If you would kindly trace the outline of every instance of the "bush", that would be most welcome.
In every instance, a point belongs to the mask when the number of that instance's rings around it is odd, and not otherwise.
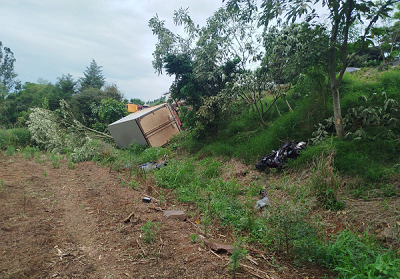
[[[392,251],[384,249],[377,245],[374,240],[368,233],[368,231],[361,235],[356,232],[352,232],[349,228],[340,233],[337,237],[332,239],[328,243],[318,247],[314,255],[316,261],[338,272],[341,278],[400,278],[400,261]]]
[[[328,146],[323,150],[319,156],[314,159],[314,164],[313,173],[310,178],[310,186],[315,195],[322,206],[328,209],[335,210],[343,209],[343,202],[339,201],[337,194],[339,183],[339,179],[338,175],[334,172],[334,159],[335,151],[332,147]]]
[[[10,145],[14,146],[16,148],[23,148],[30,145],[31,143],[31,135],[28,129],[26,128],[17,128],[13,129],[1,129],[0,132],[0,149],[6,149]]]
[[[28,129],[32,136],[32,140],[41,148],[51,152],[60,152],[62,147],[64,145],[64,141],[61,135],[61,128],[55,120],[57,117],[54,113],[42,108],[32,108],[29,116]]]

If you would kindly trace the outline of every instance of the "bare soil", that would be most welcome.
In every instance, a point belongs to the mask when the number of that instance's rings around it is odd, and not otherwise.
[[[169,191],[154,188],[151,184],[140,187],[137,191],[127,187],[129,173],[117,173],[91,162],[76,163],[76,169],[69,169],[66,161],[62,162],[59,168],[54,168],[50,161],[39,163],[32,159],[25,159],[16,153],[12,157],[0,154],[0,278],[232,278],[234,273],[228,269],[229,255],[222,253],[218,254],[203,245],[201,239],[196,242],[191,241],[191,234],[201,235],[201,229],[197,222],[199,218],[193,205],[178,203]],[[315,266],[297,267],[279,255],[264,251],[259,247],[248,247],[250,259],[237,271],[236,278],[324,278],[327,270]],[[143,225],[149,221],[160,224],[160,229],[152,243],[144,242]],[[211,235],[213,239],[231,243],[235,240],[228,228],[213,227]],[[162,210],[183,209],[187,215],[187,221],[181,221],[165,218]],[[332,222],[341,227],[348,216],[355,212],[356,202],[351,211],[339,214],[326,212]],[[386,217],[387,223],[381,224],[383,229],[397,221],[392,215]],[[389,207],[398,210],[399,200],[389,200]],[[245,176],[245,166],[237,166],[237,176]],[[155,198],[162,190],[166,200],[159,201]],[[152,197],[152,203],[145,203],[141,200],[146,196]],[[362,204],[363,212],[369,212],[369,207]],[[133,213],[128,223],[123,221]],[[384,212],[374,206],[381,216]],[[367,222],[364,217],[359,223]]]

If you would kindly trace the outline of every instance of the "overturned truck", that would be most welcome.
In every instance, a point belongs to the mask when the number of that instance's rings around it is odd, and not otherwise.
[[[121,148],[125,148],[129,146],[131,142],[143,145],[148,145],[152,147],[157,147],[166,145],[173,136],[181,131],[180,122],[179,118],[169,104],[165,103],[160,105],[135,112],[109,125],[108,128],[117,146]]]

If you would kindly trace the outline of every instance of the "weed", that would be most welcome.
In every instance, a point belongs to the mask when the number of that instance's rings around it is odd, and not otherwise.
[[[0,191],[1,193],[4,189],[4,181],[2,178],[0,181]]]
[[[215,159],[208,157],[199,162],[203,169],[201,175],[206,178],[215,178],[219,176],[221,172],[221,163]]]
[[[53,168],[60,168],[61,165],[59,161],[59,157],[56,155],[52,153],[50,155],[50,159],[52,163]]]
[[[41,152],[37,152],[36,154],[35,152],[35,161],[36,163],[40,163],[41,164],[46,162],[46,158],[45,157]]]
[[[8,146],[6,150],[6,155],[10,156],[14,156],[13,155],[15,151],[15,147],[13,146]]]
[[[128,187],[134,190],[138,190],[140,187],[140,185],[138,181],[134,180],[130,180],[129,184],[128,182]]]
[[[35,157],[35,154],[40,151],[39,150],[37,147],[32,147],[28,146],[23,149],[24,158],[27,159],[29,159]]]
[[[204,216],[201,220],[202,225],[203,223],[204,229],[204,231],[207,235],[209,227],[212,224],[213,220],[209,212],[207,210],[204,214]]]
[[[148,221],[148,222],[144,224],[141,228],[141,229],[144,233],[143,240],[148,243],[153,243],[157,234],[158,234],[161,224],[159,222],[156,224],[151,221]]]
[[[322,264],[333,269],[339,273],[339,277],[344,278],[400,278],[400,261],[392,250],[386,250],[376,244],[375,240],[369,234],[367,230],[364,234],[354,233],[349,229],[345,229],[336,238],[321,246],[315,251],[314,255],[317,261]]]
[[[234,250],[231,256],[229,263],[229,268],[233,273],[233,278],[236,278],[236,274],[237,270],[240,266],[240,262],[242,259],[246,259],[247,253],[248,252],[243,245],[244,243],[243,239],[242,238],[238,238],[240,239],[235,243],[234,244]]]
[[[386,198],[382,201],[381,206],[382,204],[382,211],[388,211],[389,209],[389,205],[387,200]]]
[[[68,165],[68,169],[76,169],[76,166],[72,160],[70,160],[72,159],[68,160],[67,167]]]
[[[190,237],[190,239],[192,243],[196,243],[198,240],[198,235],[194,234],[191,234]]]
[[[48,174],[47,171],[44,171],[43,175],[44,175],[46,178]]]
[[[337,192],[339,183],[339,179],[338,175],[334,171],[334,158],[335,152],[332,148],[328,146],[323,151],[314,161],[314,167],[313,174],[310,179],[310,184],[311,188],[321,205],[325,208],[335,210],[339,210],[344,208],[344,203],[338,200]]]
[[[269,207],[267,212],[265,210],[265,227],[262,227],[262,235],[258,235],[263,242],[271,248],[285,251],[287,256],[289,256],[290,252],[294,252],[301,257],[306,257],[307,251],[302,247],[307,247],[308,243],[316,241],[319,234],[318,223],[311,218],[310,204],[297,203],[289,200],[284,200],[277,204]]]

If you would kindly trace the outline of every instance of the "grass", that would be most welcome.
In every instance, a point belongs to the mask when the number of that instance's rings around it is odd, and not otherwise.
[[[284,174],[281,180],[268,184],[262,179],[249,181],[244,186],[232,175],[228,180],[221,175],[230,171],[224,161],[235,158],[251,166],[270,151],[278,149],[287,140],[295,139],[309,142],[316,125],[332,114],[332,102],[328,91],[319,84],[310,82],[314,77],[308,77],[287,95],[287,99],[294,111],[290,112],[284,100],[277,101],[277,109],[273,108],[264,116],[266,126],[260,126],[257,116],[251,111],[241,110],[236,106],[227,118],[212,127],[218,130],[205,132],[198,129],[184,131],[174,138],[168,148],[149,148],[134,144],[124,150],[117,150],[110,145],[99,141],[93,141],[69,154],[68,167],[73,169],[75,161],[90,160],[107,165],[116,170],[129,170],[134,179],[127,186],[138,190],[141,182],[156,183],[158,187],[173,190],[177,201],[194,205],[200,218],[205,234],[212,234],[212,224],[246,235],[248,244],[255,243],[271,251],[277,251],[288,258],[301,262],[314,262],[337,271],[341,278],[399,278],[400,265],[396,253],[383,248],[366,232],[362,234],[347,229],[330,238],[326,238],[324,221],[316,212],[318,208],[334,210],[343,209],[343,204],[338,196],[338,189],[341,184],[338,175],[348,175],[354,179],[345,186],[354,197],[391,197],[399,194],[390,180],[399,173],[400,145],[399,139],[338,139],[331,137],[315,145],[310,145],[299,158],[288,162],[282,169]],[[389,97],[400,101],[398,86],[400,82],[400,69],[367,76],[363,73],[344,76],[341,92],[343,113],[359,104],[359,96],[385,91]],[[2,131],[0,135],[0,148],[13,155],[12,147],[19,148],[25,131],[9,132]],[[146,222],[142,228],[145,242],[153,243],[160,228],[160,223]],[[138,172],[135,166],[148,162],[165,160],[169,163],[159,170],[152,170],[148,172]],[[272,203],[260,212],[254,208],[260,189],[266,189]],[[232,272],[236,270],[245,252],[242,242],[235,246],[236,251],[231,259]],[[300,170],[311,169],[308,176],[293,181],[285,172],[294,169]],[[38,157],[38,150],[27,145],[22,151],[26,158]],[[379,127],[362,127],[370,133],[379,133]],[[58,155],[49,154],[53,165],[58,163]],[[382,210],[388,210],[388,203],[382,200]],[[190,235],[191,242],[197,242],[197,235]],[[398,133],[398,129],[394,127],[393,132]]]
[[[31,137],[29,132],[27,128],[17,128],[15,129],[0,129],[0,149],[6,149],[10,146],[13,146],[18,149],[23,148],[29,145],[30,143]]]
[[[395,252],[380,247],[367,231],[363,234],[355,233],[348,228],[332,239],[327,243],[317,247],[314,256],[316,261],[338,272],[341,278],[400,278],[400,261],[396,256]]]
[[[161,223],[155,223],[151,221],[148,221],[148,222],[144,224],[141,228],[141,229],[144,233],[143,240],[144,242],[152,244],[154,242],[155,238],[158,233],[160,229]]]

